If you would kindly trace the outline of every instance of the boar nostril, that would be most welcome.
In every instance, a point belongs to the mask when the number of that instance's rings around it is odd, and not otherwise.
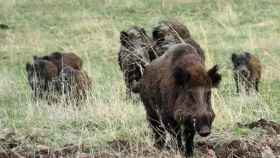
[[[199,132],[199,134],[201,137],[205,137],[209,135],[210,133],[210,131],[202,131],[204,132]]]

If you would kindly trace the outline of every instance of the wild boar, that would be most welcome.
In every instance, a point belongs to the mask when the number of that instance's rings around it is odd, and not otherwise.
[[[121,45],[120,50],[118,54],[118,61],[120,68],[123,73],[124,78],[126,86],[126,90],[127,96],[131,96],[132,92],[134,88],[133,88],[138,82],[142,76],[145,68],[145,65],[149,63],[150,62],[150,58],[148,52],[150,45],[151,40],[150,39],[143,28],[135,26],[134,26],[125,31],[121,31],[120,36],[120,41]]]
[[[48,55],[41,57],[37,57],[38,59],[42,59],[47,60],[52,62],[57,66],[58,70],[58,72],[62,72],[61,71],[64,66],[70,66],[75,69],[80,70],[81,70],[82,66],[82,60],[79,56],[74,53],[68,53],[54,52],[49,55]]]
[[[246,91],[248,95],[252,89],[256,89],[254,90],[258,92],[259,90],[259,83],[261,78],[261,74],[262,68],[261,64],[258,58],[250,53],[249,52],[245,52],[243,53],[238,55],[238,54],[233,53],[231,57],[231,59],[233,64],[233,68],[234,78],[236,86],[237,93],[241,92],[240,91],[241,86],[245,88],[245,92]]]
[[[168,49],[166,53],[149,64],[146,68],[143,76],[140,82],[140,97],[143,102],[147,116],[147,119],[153,131],[155,138],[155,146],[161,148],[165,145],[166,130],[176,138],[180,150],[185,151],[185,155],[188,156],[193,154],[193,141],[195,133],[198,132],[199,135],[204,137],[210,135],[211,128],[215,115],[211,103],[211,89],[218,86],[221,80],[221,75],[219,74],[217,65],[207,71],[205,67],[204,60],[196,51],[196,50],[191,44],[175,44]],[[183,147],[181,138],[184,137],[185,146]]]
[[[34,96],[37,97],[41,98],[44,96],[48,96],[51,91],[55,91],[55,85],[53,81],[56,79],[58,72],[56,65],[51,62],[47,60],[39,59],[35,57],[34,56],[32,63],[28,63],[27,62],[26,67],[28,82],[31,88],[34,93]]]
[[[152,31],[153,49],[149,50],[153,52],[149,52],[151,60],[153,60],[158,57],[165,53],[168,48],[174,44],[185,43],[192,45],[196,50],[199,55],[204,59],[205,57],[203,49],[200,46],[192,37],[189,30],[185,25],[174,19],[170,19],[168,20],[164,20],[159,22],[157,26],[154,27]]]
[[[60,73],[58,81],[59,81],[59,91],[66,96],[67,100],[81,101],[87,98],[87,92],[91,89],[92,83],[91,79],[85,71],[75,69],[70,66],[65,66]]]

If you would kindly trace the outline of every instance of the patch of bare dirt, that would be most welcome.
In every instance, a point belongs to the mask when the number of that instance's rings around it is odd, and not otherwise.
[[[259,128],[261,128],[265,130],[271,135],[280,134],[280,124],[277,123],[272,121],[268,121],[264,119],[260,119],[260,120],[251,123],[245,124],[238,123],[238,126],[242,128],[242,127],[246,127],[250,129]]]
[[[196,149],[202,153],[204,157],[209,158],[266,158],[280,158],[280,125],[272,121],[268,121],[264,119],[259,120],[251,123],[245,124],[238,123],[238,126],[242,128],[248,128],[252,130],[256,128],[260,128],[265,130],[267,134],[261,134],[256,137],[251,137],[249,136],[238,139],[230,140],[224,142],[223,138],[219,138],[218,140],[213,141],[197,142]],[[214,155],[213,153],[214,150]]]
[[[155,148],[150,144],[138,143],[132,143],[126,140],[115,140],[107,143],[107,147],[96,151],[93,156],[86,152],[93,148],[91,146],[70,144],[64,146],[58,149],[51,149],[50,147],[43,145],[37,143],[31,151],[29,147],[24,147],[26,142],[16,138],[16,134],[13,132],[8,132],[4,135],[0,133],[0,158],[131,158],[135,157],[148,158],[180,158],[185,157],[175,149],[167,149],[160,151]],[[196,142],[195,147],[195,153],[196,157],[205,158],[280,158],[280,145],[279,124],[271,121],[262,119],[248,124],[239,124],[239,127],[244,128],[248,128],[252,130],[256,128],[261,128],[267,131],[265,134],[261,134],[256,137],[248,136],[236,139],[226,139],[225,136],[210,137],[203,141]]]
[[[250,142],[246,140],[234,140],[232,141],[224,144],[219,148],[218,148],[215,150],[217,155],[221,158],[228,158],[226,157],[239,158],[243,157],[245,158],[249,157],[250,158],[261,158],[261,152],[262,154],[261,148],[259,145],[252,142]]]
[[[133,144],[125,140],[115,140],[108,143],[108,147],[105,150],[97,152],[95,155],[95,158],[132,158],[136,157],[143,158],[181,158],[181,154],[174,150],[164,150],[160,151],[153,147],[152,145],[148,144],[141,143],[137,144]]]
[[[207,142],[199,142],[197,145],[197,150],[201,152],[205,157],[210,158],[216,158],[214,157],[221,158],[276,158],[280,157],[280,140],[279,136],[272,137],[270,136],[264,136],[258,140],[254,140],[243,138],[245,139],[237,139],[229,141],[219,145],[208,144]]]
[[[61,148],[63,149],[53,150],[50,149],[46,146],[44,146],[44,147],[40,149],[39,147],[35,152],[25,151],[17,151],[12,149],[10,150],[0,151],[0,158],[93,158],[93,156],[89,154],[81,152],[82,151],[78,150],[76,146],[72,146]]]
[[[12,131],[5,131],[2,133],[0,133],[0,158],[92,158],[94,157],[90,155],[82,152],[89,148],[89,147],[85,145],[78,145],[70,144],[66,145],[61,148],[57,149],[52,149],[49,147],[45,145],[37,144],[32,144],[28,144],[29,140],[27,139],[33,139],[33,137],[25,137],[23,138],[17,137],[16,133]]]

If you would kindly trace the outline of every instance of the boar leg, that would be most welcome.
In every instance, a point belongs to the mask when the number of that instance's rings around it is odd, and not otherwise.
[[[176,138],[177,144],[178,149],[181,151],[183,151],[182,138],[181,127],[175,120],[171,119],[163,119],[163,122],[166,128],[171,135],[175,138]]]
[[[125,82],[126,86],[126,96],[129,98],[131,98],[132,94],[131,88],[132,89],[133,80],[131,76],[131,72],[130,74],[129,70],[126,70],[124,73]]]
[[[125,71],[125,78],[127,89],[127,96],[131,98],[132,94],[132,92],[137,93],[140,91],[140,86],[139,82],[137,82],[141,77],[141,71],[138,65],[133,64],[132,66],[131,64],[129,71],[128,69],[126,73]]]
[[[238,75],[236,74],[235,73],[234,78],[236,86],[236,92],[239,93],[240,93],[239,82]]]
[[[132,94],[130,89],[128,87],[126,90],[126,97],[127,95],[126,99],[128,99],[132,97]]]
[[[250,93],[252,90],[252,88],[255,83],[248,80],[245,82],[245,90],[247,95],[250,95]]]
[[[164,147],[166,134],[165,131],[165,130],[162,125],[159,117],[157,113],[154,109],[150,108],[151,106],[148,107],[146,106],[145,105],[147,114],[147,119],[153,131],[155,139],[155,147],[159,149],[162,149]]]
[[[180,126],[176,126],[178,127],[175,127],[173,132],[170,133],[174,136],[172,137],[175,137],[177,141],[178,148],[180,151],[181,152],[185,151],[183,150],[182,139],[182,135],[181,131]]]
[[[140,84],[139,80],[138,83],[135,79],[132,84],[132,92],[135,93],[139,93],[140,91]]]
[[[184,131],[185,148],[185,153],[186,157],[188,157],[193,155],[194,144],[193,139],[194,139],[195,131],[193,128],[185,128]]]
[[[258,93],[259,91],[259,83],[258,79],[255,83],[255,89]]]

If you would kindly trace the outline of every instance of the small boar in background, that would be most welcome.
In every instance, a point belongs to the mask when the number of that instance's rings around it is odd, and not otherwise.
[[[64,66],[59,76],[59,87],[59,91],[65,96],[67,100],[73,100],[77,102],[82,100],[86,99],[87,95],[87,92],[91,89],[92,83],[91,79],[85,71],[75,69],[70,66]]]
[[[46,60],[47,60],[54,63],[57,67],[58,68],[58,72],[60,72],[64,66],[70,66],[75,69],[80,70],[81,70],[82,66],[82,60],[79,56],[74,53],[68,53],[54,52],[50,54],[42,57],[37,57]]]
[[[73,53],[65,53],[56,52],[49,54],[42,57],[34,56],[32,63],[27,63],[26,68],[28,81],[31,88],[34,93],[35,98],[41,98],[47,99],[49,103],[58,101],[58,100],[62,95],[66,96],[67,100],[72,101],[79,101],[86,98],[86,93],[91,87],[91,80],[85,71],[81,71],[82,65],[82,61],[80,57]]]
[[[153,49],[150,49],[151,52],[149,53],[151,57],[151,61],[165,53],[167,49],[171,46],[175,44],[183,43],[187,43],[193,46],[196,50],[199,55],[204,59],[204,52],[198,43],[192,38],[189,30],[185,25],[174,19],[168,19],[170,20],[165,20],[161,21],[154,27],[152,31]]]
[[[259,84],[261,77],[261,73],[262,69],[261,64],[258,58],[250,53],[246,52],[245,52],[241,54],[237,54],[233,53],[231,57],[232,62],[233,64],[233,68],[234,78],[236,86],[237,93],[241,92],[241,88],[245,88],[245,90],[247,93],[248,95],[254,88],[258,93],[259,89]]]
[[[28,63],[27,62],[26,67],[28,82],[31,88],[34,93],[34,96],[37,97],[41,98],[49,96],[49,93],[55,91],[55,85],[53,81],[56,79],[58,72],[56,65],[51,62],[47,60],[39,59],[35,56],[34,55],[32,63]]]

